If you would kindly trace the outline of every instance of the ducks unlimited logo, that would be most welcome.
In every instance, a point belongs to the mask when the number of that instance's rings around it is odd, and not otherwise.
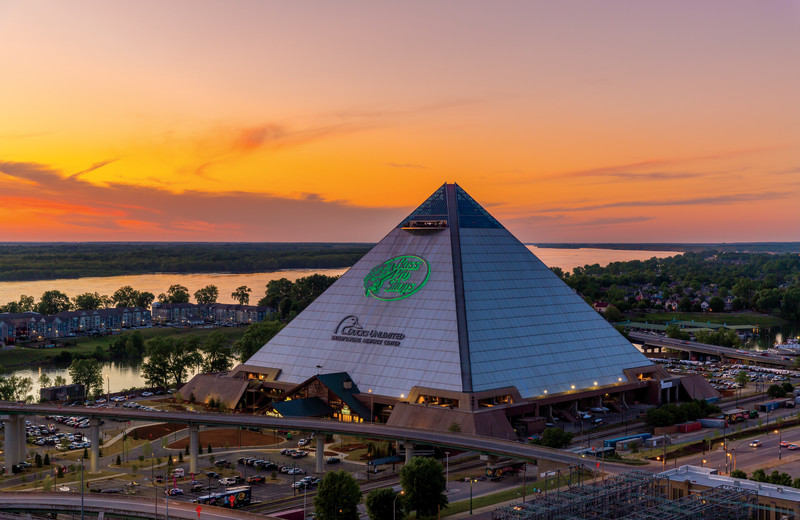
[[[364,279],[365,296],[385,301],[395,301],[411,296],[426,284],[430,275],[430,266],[427,261],[420,257],[409,255],[405,255],[392,258],[373,268]]]

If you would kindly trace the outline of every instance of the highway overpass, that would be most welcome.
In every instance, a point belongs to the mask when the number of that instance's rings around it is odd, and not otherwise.
[[[244,427],[313,432],[317,441],[317,471],[322,473],[324,452],[321,445],[325,434],[349,435],[375,439],[403,441],[407,447],[407,458],[413,455],[413,444],[438,446],[443,448],[469,451],[487,455],[509,457],[534,463],[542,460],[565,465],[581,465],[586,460],[578,455],[514,440],[507,440],[453,432],[445,432],[388,426],[381,424],[341,422],[327,419],[319,419],[221,413],[178,411],[145,411],[121,408],[65,407],[43,404],[24,404],[13,402],[0,401],[0,419],[6,422],[6,456],[8,465],[9,441],[13,451],[15,439],[9,439],[9,433],[13,431],[9,424],[24,425],[23,416],[74,415],[89,417],[93,424],[90,428],[90,437],[92,441],[92,459],[96,460],[99,445],[97,427],[100,419],[110,419],[187,424],[190,435],[190,471],[197,472],[197,458],[199,445],[196,434],[199,425]]]
[[[80,514],[83,500],[83,511],[88,515],[95,517],[102,512],[104,516],[127,519],[167,519],[167,504],[165,499],[158,500],[157,507],[155,501],[133,496],[87,493],[82,497],[80,493],[70,492],[3,492],[0,498],[0,510],[8,512],[39,514],[57,513],[62,514]],[[228,519],[253,520],[280,520],[276,517],[205,505],[199,506],[193,503],[170,500],[168,506],[169,518],[192,520],[224,520]]]
[[[652,348],[665,348],[688,352],[692,354],[712,355],[724,360],[734,360],[742,363],[785,369],[793,369],[793,359],[784,359],[785,356],[770,354],[763,355],[759,352],[747,351],[732,348],[676,339],[645,333],[629,332],[628,337],[632,342],[642,344],[645,349]]]

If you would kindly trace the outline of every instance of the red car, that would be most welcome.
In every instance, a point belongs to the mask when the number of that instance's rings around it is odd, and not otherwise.
[[[251,484],[255,484],[264,483],[265,481],[265,477],[261,475],[255,475],[247,478],[247,482]]]

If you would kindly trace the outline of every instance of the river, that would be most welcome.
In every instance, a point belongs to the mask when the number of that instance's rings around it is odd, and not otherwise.
[[[230,294],[237,288],[245,284],[252,289],[251,304],[255,303],[264,296],[266,284],[272,280],[283,278],[293,280],[316,273],[334,276],[343,274],[347,268],[337,269],[307,269],[241,274],[220,273],[182,274],[155,273],[151,274],[29,281],[23,282],[0,282],[0,302],[17,301],[22,294],[34,296],[38,300],[43,293],[50,290],[58,290],[72,297],[88,292],[96,292],[102,295],[111,295],[119,288],[128,285],[139,291],[148,291],[157,296],[166,292],[170,285],[179,284],[188,288],[191,294],[209,284],[217,286],[219,290],[218,302],[223,303],[235,303]],[[669,251],[616,250],[587,248],[575,249],[527,247],[549,267],[557,266],[566,272],[572,272],[574,267],[595,264],[605,266],[614,261],[645,260],[654,257],[669,257],[680,253]]]
[[[243,284],[252,289],[251,304],[255,303],[264,295],[266,284],[271,280],[286,278],[292,280],[316,273],[334,276],[343,274],[347,268],[331,269],[284,270],[273,272],[242,274],[209,273],[205,274],[165,274],[161,273],[105,277],[93,277],[23,282],[0,282],[0,302],[17,301],[21,294],[33,295],[37,300],[47,290],[59,290],[71,297],[87,292],[96,292],[109,296],[121,287],[128,285],[139,291],[148,291],[156,295],[166,291],[170,285],[179,284],[186,286],[192,294],[197,290],[210,284],[218,286],[220,303],[234,303],[230,293]],[[575,249],[527,247],[549,267],[557,266],[566,272],[571,272],[574,267],[595,264],[603,266],[615,261],[644,260],[654,257],[668,257],[681,253],[670,251],[615,250],[587,248]],[[109,362],[103,365],[103,373],[111,392],[145,385],[137,364]],[[67,368],[46,367],[14,370],[15,375],[32,378],[34,383],[33,395],[39,395],[38,380],[40,373],[46,373],[51,379],[59,375],[70,381]]]

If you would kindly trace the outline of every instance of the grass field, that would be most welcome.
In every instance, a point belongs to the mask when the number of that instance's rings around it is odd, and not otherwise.
[[[700,324],[708,322],[719,324],[738,325],[753,325],[761,327],[777,326],[789,324],[789,322],[779,317],[763,314],[751,312],[714,313],[710,312],[690,313],[669,312],[671,313],[648,313],[635,321],[645,321],[653,323],[666,323],[672,321],[694,321]]]
[[[62,348],[37,349],[29,348],[16,348],[12,350],[0,351],[0,367],[5,370],[13,369],[20,366],[43,365],[53,364],[53,358],[63,351],[67,351],[74,355],[78,354],[88,356],[92,354],[98,345],[107,353],[111,344],[117,340],[120,335],[115,335],[98,338],[94,337],[74,338],[76,345]],[[181,337],[198,336],[203,337],[217,330],[222,332],[230,342],[238,340],[244,333],[247,327],[224,327],[216,329],[207,329],[160,327],[153,327],[138,330],[146,341],[157,336],[183,338]]]

